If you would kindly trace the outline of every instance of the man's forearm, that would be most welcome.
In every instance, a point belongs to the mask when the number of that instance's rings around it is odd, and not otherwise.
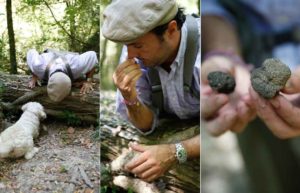
[[[96,69],[95,67],[87,73],[86,76],[87,79],[90,78],[92,79]]]
[[[241,52],[239,39],[236,30],[233,25],[224,19],[220,17],[216,16],[203,16],[202,19],[202,50],[205,54],[206,53],[213,50],[217,50],[228,51],[238,55],[241,56]]]
[[[151,129],[152,124],[154,119],[154,117],[153,113],[149,108],[138,101],[133,105],[127,105],[127,112],[129,119],[133,125],[142,131],[146,131],[150,129]]]
[[[32,80],[37,81],[38,80],[38,76],[33,73],[32,74]]]
[[[200,134],[196,136],[191,138],[184,141],[182,141],[182,143],[187,152],[187,157],[190,158],[196,158],[200,156]]]

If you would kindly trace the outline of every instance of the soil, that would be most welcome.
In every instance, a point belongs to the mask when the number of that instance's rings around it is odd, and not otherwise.
[[[59,193],[78,192],[88,193],[93,192],[99,192],[100,186],[100,151],[99,134],[98,129],[91,126],[80,126],[72,127],[68,126],[64,123],[48,120],[42,123],[45,130],[41,129],[39,137],[35,141],[35,145],[39,147],[39,151],[32,159],[28,160],[21,158],[16,160],[12,159],[0,159],[0,193],[21,192],[28,193],[32,192],[34,193],[55,192]]]

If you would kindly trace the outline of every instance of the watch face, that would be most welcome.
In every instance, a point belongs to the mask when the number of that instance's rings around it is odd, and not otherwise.
[[[184,163],[187,159],[187,153],[183,146],[179,143],[177,144],[176,145],[176,155],[177,159],[179,162],[180,163]]]
[[[181,160],[184,156],[184,151],[182,150],[180,150],[178,154],[180,154],[178,156]]]

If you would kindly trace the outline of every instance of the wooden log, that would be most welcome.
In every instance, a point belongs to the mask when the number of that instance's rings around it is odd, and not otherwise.
[[[20,106],[27,102],[31,101],[35,101],[41,103],[44,107],[48,116],[52,116],[56,118],[65,119],[76,119],[80,122],[91,123],[97,123],[99,115],[99,82],[96,78],[96,85],[94,86],[95,90],[89,94],[83,95],[80,94],[80,82],[74,83],[71,92],[71,94],[62,101],[58,103],[51,101],[47,95],[46,86],[39,86],[33,89],[28,88],[28,83],[30,80],[31,76],[25,75],[12,75],[0,73],[0,94],[2,105],[3,110],[11,110],[20,108]]]
[[[101,162],[107,166],[121,154],[123,149],[128,147],[128,143],[131,141],[137,141],[140,143],[151,145],[158,144],[173,143],[190,138],[199,134],[200,133],[199,120],[195,119],[196,120],[181,121],[183,120],[162,120],[161,123],[151,135],[147,136],[141,136],[135,131],[131,128],[126,126],[121,128],[123,129],[118,134],[118,136],[114,136],[114,132],[109,131],[110,126],[105,125],[101,125],[101,120],[100,121],[100,129],[102,134],[101,147]],[[160,178],[165,186],[163,193],[164,192],[184,192],[195,193],[200,191],[200,158],[191,160],[183,164],[176,165],[168,172],[164,176]],[[103,185],[107,185],[104,181],[100,181]],[[112,174],[113,176],[117,176],[119,174]],[[101,119],[105,119],[106,118],[101,116]]]

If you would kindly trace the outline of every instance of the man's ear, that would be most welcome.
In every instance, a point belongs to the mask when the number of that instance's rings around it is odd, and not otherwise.
[[[178,26],[176,20],[173,20],[169,22],[168,27],[166,31],[167,31],[168,35],[173,36],[178,30]]]

